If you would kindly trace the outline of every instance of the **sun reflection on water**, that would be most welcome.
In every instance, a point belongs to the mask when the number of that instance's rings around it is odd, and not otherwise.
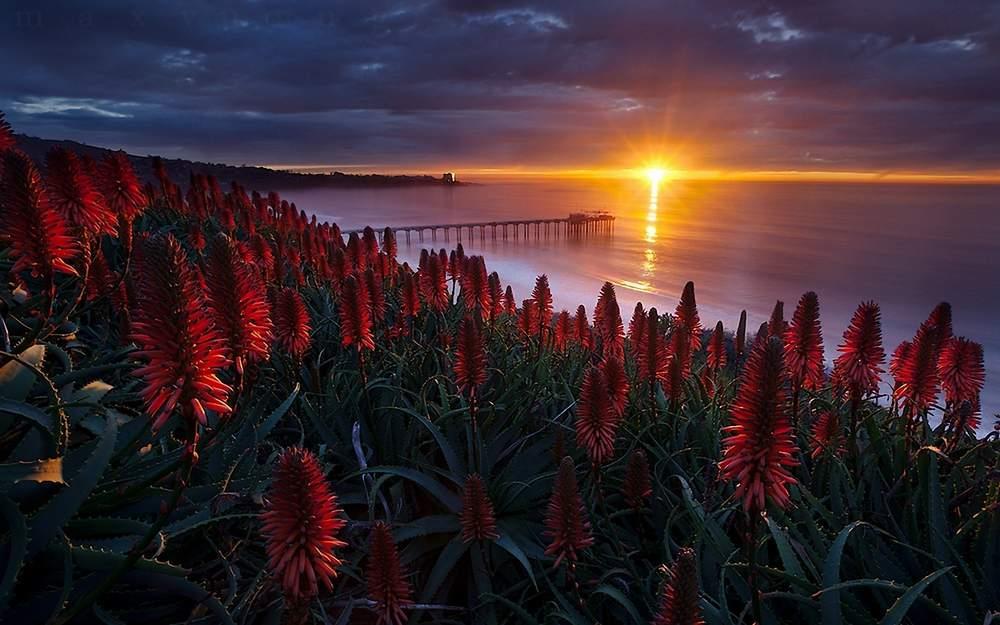
[[[656,253],[654,246],[657,240],[657,221],[660,179],[650,178],[650,195],[646,217],[645,234],[644,241],[649,245],[644,251],[644,259],[642,265],[642,282],[647,285],[651,284],[655,276],[656,262]]]

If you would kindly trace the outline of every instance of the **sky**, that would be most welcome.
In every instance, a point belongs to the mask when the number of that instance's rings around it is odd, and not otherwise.
[[[659,164],[689,172],[854,172],[1000,176],[1000,2],[977,0],[880,0],[739,2],[732,0],[509,1],[505,0],[315,1],[119,1],[5,0],[0,16],[0,106],[18,132],[49,138],[66,138],[135,152],[237,164],[370,171],[603,171]]]

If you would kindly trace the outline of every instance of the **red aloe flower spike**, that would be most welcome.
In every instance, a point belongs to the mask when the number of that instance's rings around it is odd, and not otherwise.
[[[680,301],[675,309],[675,325],[683,328],[688,337],[690,345],[687,353],[693,354],[700,349],[702,329],[695,299],[694,283],[690,281],[685,284]]]
[[[438,255],[431,253],[428,257],[425,266],[421,268],[419,275],[420,279],[420,292],[428,307],[433,311],[442,312],[448,307],[449,299],[445,274]]]
[[[445,263],[446,273],[448,277],[452,280],[453,285],[462,279],[465,266],[465,262],[464,255],[456,252],[456,250],[452,250],[448,257],[447,263]]]
[[[0,153],[14,148],[16,144],[11,126],[6,120],[3,112],[0,110]]]
[[[726,367],[727,362],[727,355],[725,341],[724,328],[721,320],[715,327],[707,348],[706,365],[710,371],[715,372]]]
[[[628,328],[626,337],[632,354],[638,359],[644,346],[644,338],[647,326],[646,313],[641,302],[637,302],[631,319]]]
[[[595,468],[613,459],[615,438],[622,416],[611,403],[610,393],[605,375],[600,369],[592,367],[585,371],[577,405],[577,416],[575,424],[578,445],[585,450]]]
[[[88,235],[115,234],[116,220],[104,204],[103,198],[84,169],[76,154],[61,148],[55,148],[46,155],[47,176],[46,181],[50,199],[55,207],[71,223]]]
[[[26,271],[51,283],[56,273],[78,275],[77,271],[68,264],[79,252],[69,232],[68,224],[63,216],[52,207],[37,170],[29,157],[19,151],[9,150],[2,153],[0,164],[0,236],[9,247],[9,253],[15,260],[11,272],[16,275]]]
[[[543,274],[536,277],[535,284],[532,293],[532,298],[535,302],[536,306],[537,317],[536,322],[538,325],[537,333],[540,339],[544,340],[544,334],[548,327],[549,320],[552,318],[553,306],[553,299],[547,276]]]
[[[742,310],[741,313],[735,338],[735,348],[737,361],[741,360],[745,353],[747,316],[746,310]]]
[[[336,537],[345,524],[338,502],[325,477],[318,461],[311,451],[299,448],[289,448],[282,453],[274,470],[274,478],[262,515],[262,531],[267,540],[266,550],[271,571],[279,580],[285,596],[296,602],[311,599],[318,595],[320,583],[330,592],[341,561],[333,553],[334,549],[347,545]]]
[[[98,187],[103,194],[108,207],[122,219],[130,224],[140,213],[144,204],[144,198],[139,180],[126,153],[122,151],[108,153],[101,163],[98,172]]]
[[[267,359],[272,335],[272,324],[264,287],[259,276],[243,260],[239,246],[225,234],[219,234],[214,241],[207,261],[206,282],[208,287],[209,303],[216,326],[219,330],[240,375],[244,373],[244,365]]]
[[[977,402],[984,385],[985,379],[984,358],[982,345],[962,337],[953,337],[945,343],[938,362],[938,374],[941,380],[947,402],[956,407],[964,401]]]
[[[388,226],[383,230],[382,245],[382,249],[391,261],[395,261],[398,251],[397,243],[394,231]]]
[[[885,352],[883,348],[879,306],[874,302],[863,302],[857,308],[838,348],[839,355],[834,362],[832,381],[839,394],[849,396],[852,402],[856,402],[866,395],[876,392],[883,372],[881,366],[885,358]]]
[[[366,267],[366,254],[361,241],[356,232],[352,232],[349,236],[346,248],[346,254],[349,265],[352,272],[362,272]]]
[[[503,304],[504,314],[514,317],[517,313],[517,303],[510,284],[506,288],[503,300]]]
[[[605,357],[621,355],[624,347],[624,330],[619,307],[613,285],[609,282],[604,282],[594,313],[594,327],[602,342],[602,353]]]
[[[382,279],[380,275],[375,272],[372,266],[369,266],[362,275],[365,290],[368,297],[368,303],[373,324],[381,322],[385,319],[386,309],[386,303]]]
[[[942,303],[935,308],[918,330],[905,357],[897,363],[897,371],[895,396],[904,410],[908,411],[911,421],[918,415],[929,409],[936,401],[940,386],[940,379],[938,375],[938,362],[942,346],[952,336],[951,323],[951,307],[946,303]]]
[[[504,311],[504,295],[499,276],[497,272],[492,272],[488,278],[488,282],[487,293],[489,301],[489,317],[491,321],[497,319]]]
[[[402,311],[404,315],[411,318],[415,318],[420,313],[421,305],[416,279],[413,274],[409,272],[404,272],[401,282]]]
[[[538,315],[535,301],[531,299],[527,299],[522,302],[522,306],[518,318],[518,326],[525,338],[529,338],[535,335],[538,323],[537,321]]]
[[[584,349],[588,350],[593,347],[593,339],[585,308],[583,305],[579,305],[574,319],[574,338]]]
[[[668,372],[668,355],[665,341],[659,330],[659,317],[655,308],[651,308],[643,322],[646,328],[642,333],[644,338],[638,347],[640,376],[653,388],[649,389],[652,397],[655,392],[655,383],[666,384]]]
[[[144,379],[144,387],[140,393],[146,404],[155,431],[164,425],[176,408],[180,408],[194,439],[196,435],[196,423],[207,425],[206,410],[212,410],[224,416],[232,411],[227,402],[231,389],[218,378],[217,371],[227,366],[224,343],[207,313],[199,278],[190,264],[181,246],[172,235],[149,238],[138,261],[137,299],[131,336],[141,349],[134,354],[148,363],[133,374]]]
[[[690,376],[692,367],[693,355],[691,352],[691,336],[687,329],[682,325],[675,325],[669,341],[668,350],[669,356],[674,364],[671,365],[679,376],[681,381],[687,380]]]
[[[623,495],[627,505],[635,511],[642,509],[646,501],[652,494],[650,471],[647,458],[642,449],[637,448],[629,454],[622,486]]]
[[[377,258],[379,254],[379,246],[376,234],[370,226],[366,226],[363,230],[362,237],[363,251],[365,259],[365,267],[374,267],[377,262]]]
[[[569,342],[573,333],[573,325],[568,311],[562,310],[556,317],[554,333],[554,348],[560,352],[564,352],[568,349]]]
[[[737,394],[731,408],[731,424],[723,429],[725,433],[723,458],[718,465],[723,478],[736,482],[736,494],[743,502],[744,509],[753,517],[765,510],[767,500],[781,508],[789,506],[788,486],[797,482],[788,470],[797,464],[793,456],[796,450],[784,392],[782,350],[778,341],[763,339],[756,342],[742,373]]]
[[[458,387],[468,396],[472,396],[475,392],[486,380],[486,354],[478,321],[470,317],[466,317],[461,322],[457,338],[453,369]]]
[[[364,282],[357,279],[354,275],[350,275],[343,282],[340,300],[340,315],[342,342],[343,347],[356,346],[359,352],[367,350],[372,351],[375,347],[372,332],[372,325],[368,294]]]
[[[911,341],[903,341],[895,349],[890,360],[889,369],[890,373],[896,382],[898,388],[899,381],[904,363],[909,357],[910,352],[912,351],[913,345]]]
[[[544,554],[557,557],[553,566],[558,567],[564,559],[574,564],[581,552],[593,544],[589,519],[578,489],[575,468],[572,459],[567,456],[563,458],[560,464],[546,512],[545,521],[546,530],[545,535],[551,540]]]
[[[825,411],[816,420],[812,428],[812,449],[810,454],[813,459],[817,459],[827,451],[836,457],[842,456],[846,450],[844,433],[837,414],[831,411]]]
[[[286,287],[280,290],[275,299],[273,315],[273,331],[276,344],[284,351],[297,360],[302,358],[309,349],[311,328],[309,313],[300,293],[294,289]]]
[[[690,548],[683,548],[678,553],[675,562],[669,570],[669,577],[662,590],[660,608],[651,625],[704,625],[699,598],[699,579],[695,551]]]
[[[766,337],[783,337],[787,326],[783,314],[784,301],[777,300],[773,309],[769,320],[766,325]]]
[[[603,360],[600,365],[601,371],[605,377],[612,404],[615,410],[619,415],[623,415],[627,404],[630,385],[624,366],[624,361],[622,357],[611,357]]]
[[[463,505],[460,517],[462,541],[467,543],[476,540],[482,540],[491,541],[499,538],[496,527],[496,521],[493,505],[488,495],[486,487],[481,477],[477,474],[467,475],[463,488],[462,499]]]
[[[383,521],[377,521],[372,529],[367,576],[368,598],[375,602],[378,624],[386,623],[392,625],[403,625],[407,620],[404,609],[412,603],[412,591],[399,557],[398,551],[389,527]]]
[[[807,292],[801,298],[795,310],[791,324],[787,327],[784,337],[784,354],[786,370],[795,393],[800,388],[815,390],[821,387],[824,381],[824,353],[820,320],[818,298],[814,292]]]
[[[460,273],[461,287],[461,294],[466,310],[481,318],[486,317],[491,305],[488,287],[488,278],[484,259],[480,256],[473,256],[468,258],[465,270]]]

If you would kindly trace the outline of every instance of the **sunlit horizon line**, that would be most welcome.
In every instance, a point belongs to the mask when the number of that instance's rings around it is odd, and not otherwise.
[[[668,168],[667,180],[774,182],[846,182],[895,183],[982,184],[1000,184],[1000,173],[955,173],[899,171],[790,170],[725,170]],[[306,173],[341,171],[345,173],[390,175],[437,176],[447,171],[456,173],[459,180],[471,176],[607,179],[633,178],[646,180],[649,167],[622,168],[534,168],[512,167],[425,168],[418,169],[402,166],[370,164],[348,165],[327,165],[260,164],[265,168]]]

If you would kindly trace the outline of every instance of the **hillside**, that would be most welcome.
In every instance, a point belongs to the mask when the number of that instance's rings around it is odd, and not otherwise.
[[[311,174],[272,169],[256,166],[241,166],[164,158],[163,161],[171,178],[177,180],[187,180],[192,173],[204,174],[214,176],[226,187],[234,180],[249,189],[278,189],[285,190],[310,187],[355,188],[389,187],[458,184],[444,181],[441,176],[420,175],[347,174],[340,172],[329,174]],[[62,147],[83,155],[98,159],[111,150],[72,141],[44,139],[25,135],[16,135],[17,145],[37,162],[44,162],[45,154],[54,147]],[[143,156],[130,154],[130,158],[135,169],[146,181],[152,181],[152,155]]]

